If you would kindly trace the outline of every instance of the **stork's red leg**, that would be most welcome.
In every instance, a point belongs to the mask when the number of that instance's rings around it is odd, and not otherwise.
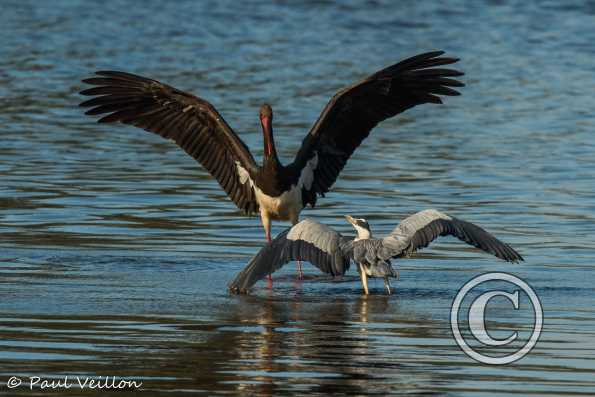
[[[270,231],[270,222],[267,224],[265,224],[265,237],[267,241],[267,242],[269,245],[272,241]],[[272,288],[272,275],[268,273],[267,277],[269,288]]]

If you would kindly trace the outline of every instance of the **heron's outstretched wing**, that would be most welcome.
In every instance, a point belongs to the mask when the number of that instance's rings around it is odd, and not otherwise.
[[[405,256],[421,248],[427,247],[431,242],[440,236],[451,235],[461,240],[501,259],[512,262],[523,261],[523,257],[507,244],[501,241],[477,225],[452,217],[433,209],[429,209],[417,213],[403,220],[388,236],[383,239],[384,257],[398,257]]]
[[[115,71],[98,71],[97,76],[82,81],[95,87],[84,90],[80,94],[95,97],[79,105],[92,108],[85,113],[89,115],[108,114],[97,121],[101,123],[116,122],[133,125],[172,140],[207,169],[216,179],[237,207],[248,213],[258,212],[258,206],[253,189],[250,184],[243,183],[247,177],[244,173],[255,174],[257,166],[248,148],[210,103],[195,96],[154,80],[127,73]]]
[[[324,195],[334,183],[350,156],[378,123],[417,105],[428,103],[442,104],[439,95],[460,95],[457,91],[448,87],[460,87],[465,85],[451,77],[464,75],[457,70],[440,68],[436,66],[453,64],[459,60],[455,58],[441,57],[444,51],[434,51],[414,56],[381,70],[365,79],[341,90],[333,96],[304,140],[295,160],[290,166],[301,172],[305,170],[309,179],[314,181],[302,192],[306,203],[315,204],[317,194]]]
[[[306,219],[279,234],[271,243],[266,245],[252,258],[248,264],[235,278],[228,286],[231,292],[238,293],[246,293],[256,282],[279,269],[288,262],[298,260],[307,261],[319,268],[322,272],[334,275],[342,275],[349,269],[351,246],[347,238],[343,237],[331,228],[309,219]]]

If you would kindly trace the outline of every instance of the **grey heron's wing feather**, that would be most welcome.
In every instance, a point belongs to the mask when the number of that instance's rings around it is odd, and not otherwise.
[[[504,260],[511,262],[523,261],[522,256],[507,244],[499,240],[482,228],[474,224],[447,215],[435,210],[424,210],[404,219],[388,236],[383,239],[383,245],[385,249],[385,255],[396,257],[406,256],[419,249],[426,247],[434,240],[440,236],[451,235],[473,246]]]
[[[255,193],[250,183],[246,183],[248,178],[256,173],[258,167],[248,148],[212,105],[203,99],[155,80],[128,73],[116,71],[98,71],[97,76],[82,81],[95,86],[80,92],[80,94],[95,97],[80,104],[83,107],[90,107],[86,115],[104,115],[98,122],[118,122],[138,127],[172,140],[206,169],[219,183],[238,208],[250,214],[259,211]]]
[[[313,171],[311,188],[307,187],[306,198],[311,205],[315,204],[317,194],[324,195],[335,182],[339,174],[352,154],[377,124],[415,106],[427,103],[442,104],[440,96],[452,96],[460,94],[453,87],[461,87],[465,85],[453,78],[464,74],[456,70],[436,67],[456,63],[457,58],[443,57],[444,51],[434,51],[411,57],[379,71],[364,79],[342,89],[333,96],[304,140],[291,166],[299,170],[310,168],[308,172]]]
[[[279,234],[271,243],[266,245],[252,258],[248,264],[235,278],[228,286],[231,292],[244,293],[258,281],[278,270],[286,263],[297,260],[306,261],[311,263],[325,273],[333,275],[342,275],[349,269],[350,257],[343,251],[347,243],[344,237],[329,227],[309,219],[306,219]]]
[[[340,236],[340,238],[339,247],[343,256],[347,258],[353,258],[353,251],[354,237]]]

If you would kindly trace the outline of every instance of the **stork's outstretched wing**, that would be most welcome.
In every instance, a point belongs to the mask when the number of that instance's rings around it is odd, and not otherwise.
[[[322,272],[333,275],[343,275],[350,267],[350,239],[343,237],[337,232],[326,226],[309,219],[306,219],[279,234],[272,242],[264,246],[250,261],[247,265],[228,286],[232,293],[245,293],[259,280],[281,268],[284,264],[297,260],[307,261],[319,268]]]
[[[316,194],[324,195],[334,183],[350,156],[378,123],[417,105],[428,103],[442,103],[439,95],[460,95],[457,91],[448,87],[461,87],[465,84],[451,78],[464,74],[456,70],[434,67],[456,63],[459,59],[443,57],[444,51],[435,51],[414,56],[382,70],[357,83],[343,89],[333,96],[304,140],[292,166],[299,172],[306,167],[314,167],[314,178],[311,189],[303,192],[304,200],[313,206],[316,201]]]
[[[136,126],[174,141],[208,170],[217,180],[237,207],[248,213],[258,212],[258,205],[251,185],[241,183],[242,176],[238,173],[238,163],[249,173],[256,173],[257,166],[248,148],[209,102],[185,92],[151,79],[127,73],[115,71],[98,71],[97,76],[82,81],[97,87],[84,90],[81,95],[98,96],[79,105],[83,107],[93,107],[85,113],[91,115],[108,114],[97,121],[101,123],[119,122]]]
[[[449,216],[436,210],[428,209],[417,213],[405,219],[386,237],[382,240],[384,248],[383,254],[386,258],[405,256],[421,248],[427,247],[431,242],[440,236],[451,235],[461,240],[501,259],[511,262],[523,261],[523,257],[507,244],[501,241],[477,225]]]

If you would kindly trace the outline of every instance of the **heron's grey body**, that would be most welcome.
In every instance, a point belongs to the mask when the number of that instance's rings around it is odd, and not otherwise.
[[[384,278],[386,288],[390,294],[389,277],[397,278],[398,274],[392,267],[390,259],[406,256],[427,245],[439,236],[452,235],[467,243],[506,261],[515,262],[524,260],[519,253],[477,225],[450,216],[432,209],[419,212],[405,219],[385,238],[373,238],[367,220],[345,216],[358,232],[356,238],[343,236],[329,227],[308,218],[279,234],[274,241],[260,250],[228,286],[232,292],[244,293],[259,280],[279,269],[286,263],[300,259],[310,262],[324,272],[334,276],[344,274],[348,269],[352,260],[357,264],[365,293],[368,294],[367,277],[380,277]]]
[[[369,238],[371,239],[365,239],[353,242],[353,251],[352,258],[354,262],[368,265],[371,269],[366,273],[373,277],[380,277],[391,272],[386,268],[387,264],[390,268],[390,263],[387,258],[391,257],[389,252],[386,252],[386,249],[383,244],[382,240]]]
[[[351,256],[354,262],[358,264],[358,271],[360,275],[365,293],[368,294],[367,277],[383,278],[388,292],[390,293],[390,284],[387,278],[392,277],[396,278],[398,274],[393,268],[389,259],[385,259],[387,253],[381,239],[373,239],[370,232],[370,237],[362,239],[355,239],[353,242],[353,251]]]

